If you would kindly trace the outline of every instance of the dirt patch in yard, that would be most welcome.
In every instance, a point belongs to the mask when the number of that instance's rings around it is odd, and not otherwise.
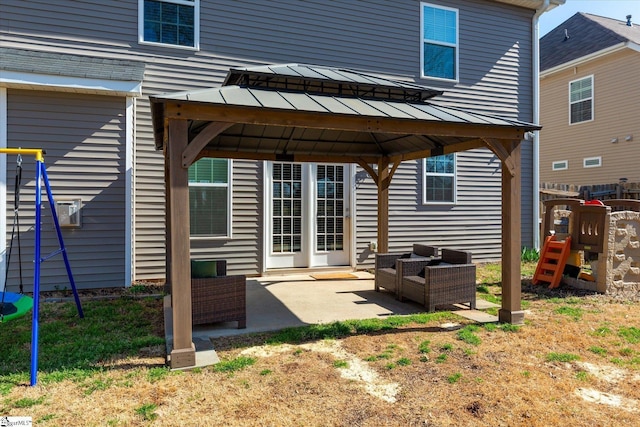
[[[638,304],[564,288],[550,290],[524,282],[523,295],[526,324],[518,328],[493,324],[480,326],[458,316],[371,333],[350,335],[340,339],[266,346],[269,334],[216,339],[213,343],[224,364],[192,371],[170,372],[164,369],[161,349],[145,348],[137,358],[110,361],[91,378],[60,381],[31,387],[19,386],[0,396],[0,415],[30,416],[41,425],[85,426],[89,425],[228,426],[600,426],[637,425],[640,403],[640,314]],[[483,278],[484,287],[479,297],[500,298],[500,287]]]

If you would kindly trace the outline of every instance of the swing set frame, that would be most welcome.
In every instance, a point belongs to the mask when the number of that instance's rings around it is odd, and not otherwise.
[[[44,150],[40,149],[6,148],[0,148],[0,154],[10,154],[30,156],[34,156],[36,165],[35,175],[36,179],[35,200],[35,233],[34,256],[34,273],[33,296],[31,350],[30,377],[30,386],[36,385],[37,381],[38,359],[40,284],[41,263],[58,254],[62,254],[65,266],[74,297],[79,317],[84,319],[84,315],[65,247],[58,219],[55,202],[49,182],[44,161]],[[59,249],[41,258],[41,223],[42,189],[43,183],[45,188],[50,207],[52,217],[55,227],[59,244]]]

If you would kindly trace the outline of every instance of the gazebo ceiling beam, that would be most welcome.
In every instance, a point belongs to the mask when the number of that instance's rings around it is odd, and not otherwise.
[[[201,157],[255,160],[302,162],[350,163],[354,162],[359,164],[359,160],[368,163],[378,163],[379,156],[351,156],[339,155],[317,154],[290,154],[266,152],[247,152],[210,149],[204,149],[201,153]]]
[[[478,138],[458,143],[450,144],[438,149],[429,149],[392,156],[390,156],[390,160],[394,163],[398,161],[408,161],[431,157],[445,154],[449,154],[479,148],[486,148],[486,144],[482,139]]]

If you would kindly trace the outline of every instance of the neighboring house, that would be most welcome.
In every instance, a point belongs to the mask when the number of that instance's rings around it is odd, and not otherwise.
[[[230,68],[282,63],[304,63],[358,70],[431,87],[444,93],[435,98],[440,104],[526,122],[537,121],[537,18],[541,13],[565,0],[536,0],[330,1],[313,0],[233,1],[169,0],[54,2],[4,0],[0,16],[0,146],[44,148],[54,196],[60,200],[81,199],[81,227],[65,229],[63,233],[76,281],[80,287],[123,286],[135,280],[165,279],[165,222],[164,159],[155,149],[148,96],[221,86]],[[360,166],[333,164],[300,164],[245,160],[203,159],[190,169],[192,256],[199,258],[226,257],[230,274],[259,275],[275,269],[337,266],[372,267],[376,235],[376,186]],[[489,149],[477,149],[423,160],[402,162],[390,186],[390,250],[406,249],[415,241],[472,251],[475,261],[499,260],[501,251],[501,163]],[[522,144],[522,245],[530,247],[537,244],[537,215],[536,146],[529,141]],[[33,179],[26,168],[21,206],[23,243],[33,241]],[[63,286],[67,281],[63,264],[49,260],[42,268],[42,288]],[[310,195],[323,191],[344,208],[339,216],[335,205],[313,208]],[[1,183],[12,189],[15,158],[8,156]],[[9,224],[13,217],[13,199],[10,193],[3,202]],[[55,250],[55,235],[47,228],[44,245]],[[14,282],[17,274],[11,267],[10,276]],[[341,199],[333,197],[342,188]]]
[[[617,20],[584,13],[577,13],[543,37],[540,42],[540,124],[544,127],[540,134],[540,182],[579,185],[614,184],[624,177],[630,182],[640,182],[640,169],[637,164],[640,148],[640,27],[632,23],[631,18]]]

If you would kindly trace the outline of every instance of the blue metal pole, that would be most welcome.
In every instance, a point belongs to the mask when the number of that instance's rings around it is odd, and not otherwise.
[[[34,257],[34,274],[33,307],[31,351],[30,384],[32,386],[36,385],[37,381],[38,357],[39,310],[40,267],[41,263],[40,259],[41,237],[41,206],[42,202],[41,197],[41,172],[43,163],[40,161],[36,161],[36,184],[35,197],[36,201],[35,206],[35,234]]]
[[[54,199],[52,193],[44,163],[40,161],[42,175],[44,179],[45,186],[50,206],[51,213],[55,226],[60,247],[63,257],[66,269],[79,315],[80,318],[84,318],[84,316],[81,304],[71,269],[66,250],[62,236],[61,229],[59,223]]]

